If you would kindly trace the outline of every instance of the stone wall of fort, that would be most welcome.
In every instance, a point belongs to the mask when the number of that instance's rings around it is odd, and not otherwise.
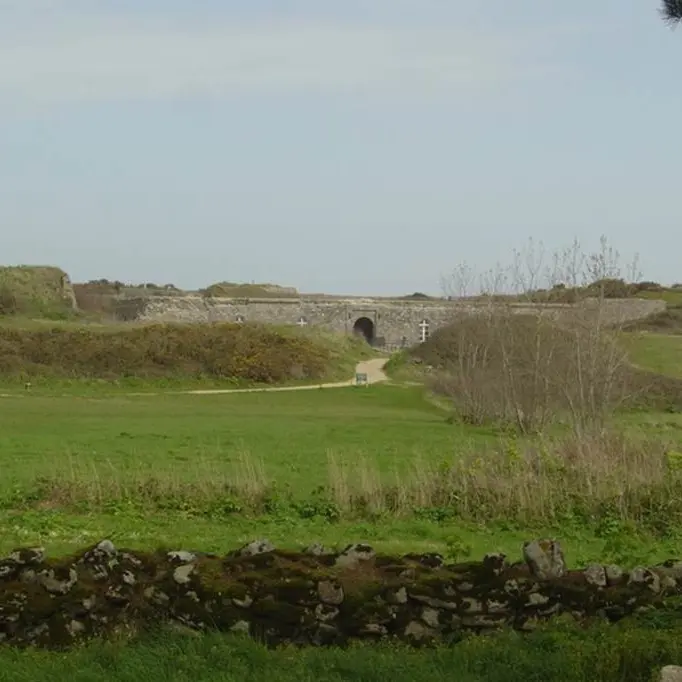
[[[192,296],[155,297],[120,300],[115,311],[118,319],[131,321],[196,323],[219,322],[250,322],[285,325],[318,326],[339,333],[360,332],[377,345],[411,345],[423,340],[425,335],[466,315],[476,314],[488,309],[488,304],[469,301],[380,299],[376,298],[300,298],[263,299],[210,298],[196,295]],[[635,321],[665,309],[665,302],[658,300],[630,299],[606,300],[600,310],[608,323]],[[596,309],[597,302],[588,300],[577,306],[562,304],[512,304],[512,309],[519,313],[540,312],[558,317]]]

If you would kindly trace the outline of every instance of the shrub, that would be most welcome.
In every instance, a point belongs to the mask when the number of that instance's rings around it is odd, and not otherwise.
[[[586,288],[588,295],[592,295],[600,298],[613,299],[619,299],[628,298],[632,296],[635,290],[634,286],[626,282],[622,279],[610,278],[606,278],[595,281]]]
[[[6,285],[2,285],[0,288],[0,315],[12,315],[18,313],[18,303],[15,295],[10,287]]]
[[[682,306],[678,305],[669,305],[667,309],[641,320],[630,323],[626,326],[626,330],[631,331],[650,331],[655,333],[676,334],[682,334]]]
[[[284,287],[279,285],[267,283],[256,283],[250,284],[244,283],[221,282],[212,284],[205,288],[200,290],[201,295],[207,298],[263,298],[294,297],[298,296],[297,290],[292,287]]]
[[[648,291],[659,292],[666,290],[660,283],[649,281],[641,281],[632,285],[634,292]]]
[[[451,400],[456,412],[466,421],[478,424],[494,421],[511,422],[523,433],[540,430],[559,417],[568,417],[576,430],[585,430],[590,424],[600,423],[627,399],[630,388],[626,381],[626,357],[613,333],[601,329],[590,320],[575,318],[569,326],[560,326],[544,315],[521,315],[501,307],[462,320],[455,324],[435,332],[427,342],[413,349],[413,356],[438,369],[431,382],[432,389]]]
[[[252,382],[273,383],[291,379],[293,369],[299,378],[317,378],[323,376],[332,356],[330,348],[303,334],[285,333],[272,327],[251,325],[219,324],[195,325],[161,325],[157,324],[114,331],[93,330],[85,327],[74,329],[16,329],[0,328],[1,371],[6,374],[40,375],[79,378],[99,378],[114,379],[126,377],[152,378],[157,377],[198,377],[229,378]]]

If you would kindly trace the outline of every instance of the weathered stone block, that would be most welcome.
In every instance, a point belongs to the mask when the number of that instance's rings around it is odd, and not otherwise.
[[[660,682],[682,682],[682,667],[676,666],[665,666],[661,671],[659,678]]]
[[[527,543],[523,547],[524,559],[528,565],[533,576],[541,580],[548,580],[562,577],[566,571],[566,566],[564,556],[558,541],[546,539]]]

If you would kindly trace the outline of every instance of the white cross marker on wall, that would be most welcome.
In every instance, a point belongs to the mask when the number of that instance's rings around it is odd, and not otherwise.
[[[423,320],[419,325],[420,333],[420,342],[425,342],[428,337],[429,328],[429,324],[427,320]]]
[[[297,323],[299,327],[307,326],[308,322],[307,321],[304,317],[301,317]]]

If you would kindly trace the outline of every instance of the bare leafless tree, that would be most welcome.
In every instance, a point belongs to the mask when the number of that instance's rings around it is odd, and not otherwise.
[[[464,299],[474,294],[472,288],[476,275],[474,270],[467,262],[462,262],[456,266],[450,276],[441,276],[441,291],[449,298],[455,298]]]
[[[434,387],[451,398],[458,412],[468,420],[479,423],[491,419],[513,422],[521,432],[541,430],[558,416],[569,420],[576,433],[583,434],[591,427],[604,423],[607,416],[628,397],[628,387],[624,379],[627,360],[621,341],[622,324],[614,317],[608,282],[620,283],[621,264],[620,255],[603,236],[598,250],[591,254],[584,253],[577,240],[548,259],[544,244],[529,240],[523,251],[515,251],[510,267],[495,266],[481,278],[482,304],[468,320],[460,319],[444,341],[449,359],[442,372],[434,378]],[[557,314],[551,309],[536,307],[537,300],[551,300],[557,286],[580,290],[580,305]],[[456,268],[450,278],[443,280],[452,294],[462,289],[462,268]],[[636,258],[628,273],[635,279]]]
[[[554,252],[553,267],[549,274],[549,279],[552,286],[559,284],[569,288],[574,289],[584,284],[585,262],[585,254],[577,238],[574,238],[573,242],[569,245]]]
[[[545,267],[545,248],[543,242],[536,242],[531,237],[523,250],[514,250],[512,269],[514,294],[521,295],[534,291],[543,285],[542,278]]]

